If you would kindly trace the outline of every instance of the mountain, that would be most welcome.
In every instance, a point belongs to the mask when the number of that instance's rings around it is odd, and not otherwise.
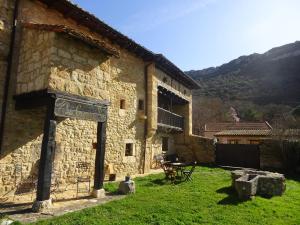
[[[228,117],[227,113],[230,107],[234,107],[243,121],[252,121],[267,120],[274,123],[275,119],[282,118],[286,118],[288,113],[292,112],[293,109],[300,106],[300,40],[296,42],[271,49],[263,54],[259,54],[255,53],[247,56],[242,56],[218,67],[212,67],[201,70],[193,70],[185,72],[190,76],[199,82],[201,88],[193,92],[194,106],[194,117],[204,121],[221,120],[226,120]],[[219,115],[217,120],[214,115]],[[208,119],[207,114],[211,116]]]
[[[199,82],[201,87],[200,90],[194,92],[194,96],[200,96],[219,97],[223,100],[247,100],[259,105],[268,104],[281,104],[293,106],[300,105],[300,40],[293,43],[278,47],[272,49],[263,54],[259,54],[255,53],[247,56],[242,56],[218,67],[213,67],[201,70],[194,70],[185,72]]]

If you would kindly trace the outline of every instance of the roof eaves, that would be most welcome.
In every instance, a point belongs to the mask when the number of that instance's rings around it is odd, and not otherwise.
[[[163,55],[161,54],[156,54],[155,57],[155,61],[158,65],[159,68],[163,70],[167,73],[172,76],[174,76],[174,73],[180,74],[181,77],[185,79],[185,81],[181,80],[184,83],[190,88],[193,89],[199,89],[200,87],[200,85],[193,79],[187,75],[180,69]],[[177,79],[178,79],[180,80],[181,79],[177,77]],[[161,67],[162,65],[163,67],[163,68]]]
[[[63,33],[71,37],[72,38],[82,41],[91,46],[95,47],[104,51],[108,54],[111,55],[115,55],[113,56],[119,57],[119,52],[115,49],[106,45],[105,42],[96,39],[79,32],[76,31],[66,26],[62,25],[56,25],[42,24],[28,23],[24,23],[21,25],[25,28],[39,30],[49,31],[57,33]]]
[[[89,28],[94,31],[99,33],[103,36],[111,40],[117,44],[121,47],[126,49],[134,53],[146,61],[157,61],[158,66],[163,68],[171,75],[176,79],[186,84],[189,88],[194,89],[200,88],[199,84],[187,75],[181,70],[167,59],[164,57],[164,61],[158,60],[157,55],[150,50],[141,45],[137,43],[133,40],[108,25],[99,19],[94,15],[86,11],[77,5],[67,0],[55,0],[57,1],[49,0],[37,0],[43,3],[50,7],[52,7],[64,14],[65,17],[68,17],[76,21],[80,24]],[[179,74],[180,78],[174,75],[173,73]]]

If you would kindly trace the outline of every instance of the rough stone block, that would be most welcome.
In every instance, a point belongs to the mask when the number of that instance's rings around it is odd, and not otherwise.
[[[50,200],[40,201],[35,201],[32,207],[32,211],[35,212],[42,212],[47,210],[51,208],[52,206],[52,199],[48,199]]]
[[[92,193],[92,197],[100,199],[98,198],[104,198],[105,196],[105,190],[103,189],[98,190],[94,189]]]
[[[124,181],[120,182],[118,191],[122,194],[131,194],[135,193],[135,182],[129,178],[128,180],[128,178]]]
[[[240,199],[245,200],[250,198],[255,195],[265,196],[266,197],[270,197],[283,194],[285,190],[285,179],[284,175],[278,173],[274,173],[265,171],[245,170],[237,170],[232,172],[232,183],[234,183],[234,187],[238,193]]]

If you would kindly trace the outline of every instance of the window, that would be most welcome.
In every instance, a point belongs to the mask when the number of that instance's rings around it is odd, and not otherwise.
[[[168,81],[168,80],[165,76],[163,79],[164,84],[165,83],[169,82]]]
[[[141,98],[138,102],[138,109],[140,110],[144,110],[144,100],[141,100]]]
[[[126,100],[122,99],[120,101],[120,109],[125,109],[125,101]]]
[[[228,144],[239,144],[239,141],[237,140],[228,140]]]
[[[183,93],[186,94],[187,93],[185,89],[184,89]]]
[[[260,141],[258,140],[250,140],[249,143],[252,144],[260,144]]]
[[[169,150],[168,141],[169,143],[169,138],[167,137],[163,137],[162,140],[162,151],[166,152]]]
[[[133,156],[133,143],[126,143],[125,150],[125,156]]]

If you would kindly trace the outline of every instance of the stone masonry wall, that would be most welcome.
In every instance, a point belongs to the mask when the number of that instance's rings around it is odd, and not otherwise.
[[[42,138],[45,109],[41,109],[16,111],[13,95],[49,87],[53,89],[83,96],[109,100],[111,104],[108,114],[108,120],[105,164],[110,168],[110,173],[116,173],[118,178],[123,178],[127,173],[134,174],[143,172],[143,156],[145,145],[144,130],[145,120],[139,117],[144,112],[137,109],[138,98],[145,101],[144,62],[127,51],[122,51],[120,59],[113,58],[109,60],[100,50],[95,50],[79,41],[75,41],[63,35],[49,32],[23,30],[24,38],[16,52],[21,63],[19,67],[19,73],[13,74],[9,93],[9,104],[5,132],[4,153],[0,157],[1,171],[0,198],[14,195],[17,186],[28,180],[32,173],[36,177]],[[59,122],[57,136],[57,151],[53,174],[54,179],[58,179],[62,186],[72,183],[67,172],[72,170],[75,165],[74,161],[78,162],[85,160],[93,167],[95,152],[92,147],[92,143],[96,142],[96,124],[88,121],[72,120],[65,119]],[[62,15],[57,16],[50,8],[42,10],[43,6],[33,1],[23,0],[21,4],[21,17],[24,22],[35,22],[46,23],[53,20],[60,24],[71,24],[75,29],[79,28],[74,26],[74,22],[66,20]],[[29,54],[31,58],[37,51],[41,60],[47,60],[49,68],[45,64],[47,71],[38,73],[44,78],[34,76],[41,67],[35,65],[38,61],[37,56],[29,59]],[[133,143],[134,151],[132,156],[125,156],[125,143]],[[17,178],[13,176],[15,169],[20,164],[25,172]],[[125,99],[126,109],[120,109],[120,99]],[[42,40],[45,45],[35,48],[34,43]],[[40,82],[30,82],[36,78],[44,81],[43,85],[35,85]],[[94,170],[90,170],[89,175],[93,178]],[[31,51],[26,57],[27,50]],[[49,51],[48,44],[52,44]],[[17,75],[19,87],[17,88]]]
[[[24,28],[22,32],[22,36],[20,48],[19,63],[18,68],[17,81],[16,94],[28,93],[28,92],[41,90],[47,88],[49,80],[50,68],[50,55],[52,54],[53,48],[51,48],[53,44],[55,33],[28,29]]]
[[[3,144],[3,148],[0,157],[0,198],[3,199],[9,198],[5,201],[11,201],[10,196],[22,189],[24,182],[34,182],[37,178],[38,161],[40,157],[40,153],[45,113],[45,108],[37,108],[33,110],[29,110],[15,111],[15,102],[13,99],[16,89],[16,67],[13,66],[8,93],[8,97]],[[1,31],[1,46],[3,46],[7,57],[9,41],[8,38],[11,27],[11,22],[9,18],[12,18],[13,4],[14,1],[0,1],[1,11],[0,17],[4,16],[4,32]],[[19,41],[15,46],[12,65],[18,65],[19,45]],[[5,70],[2,66],[7,64],[2,61],[1,67],[1,71]],[[16,39],[19,40],[20,34],[17,30]],[[5,75],[1,72],[1,80]],[[19,201],[17,197],[14,201]],[[3,86],[0,90],[3,91]]]
[[[0,0],[0,118],[2,113],[2,108],[4,89],[5,78],[7,69],[7,59],[9,52],[11,36],[12,25],[13,19],[14,4],[15,0]]]
[[[16,49],[18,69],[12,76],[9,91],[9,98],[5,131],[4,153],[0,157],[1,170],[0,185],[0,198],[12,195],[17,187],[32,176],[36,179],[42,137],[45,112],[45,108],[40,108],[29,110],[16,111],[13,95],[43,89],[47,87],[51,89],[93,98],[109,100],[111,104],[108,111],[108,116],[105,164],[119,179],[128,174],[136,174],[145,172],[145,164],[151,162],[153,155],[161,151],[161,135],[154,132],[147,140],[147,149],[145,138],[145,123],[144,110],[138,110],[138,100],[146,100],[145,85],[145,62],[139,58],[86,28],[67,18],[53,9],[46,7],[37,1],[21,0],[20,15],[22,22],[28,22],[52,24],[62,24],[105,41],[120,51],[120,58],[108,58],[103,52],[94,49],[79,41],[73,40],[64,35],[50,32],[23,30],[20,48]],[[57,149],[55,160],[53,178],[58,180],[62,186],[68,186],[75,175],[69,173],[74,170],[76,162],[86,161],[93,167],[95,152],[93,145],[96,140],[96,123],[88,121],[69,119],[59,119],[57,130]],[[187,99],[191,99],[191,92],[175,82],[170,85],[164,84],[161,77],[162,73],[154,67],[152,77],[152,90],[147,90],[155,96],[157,92],[157,83],[160,82],[172,90]],[[157,99],[153,98],[150,103],[151,119],[156,118],[157,108]],[[133,151],[131,156],[125,156],[125,144],[133,144]],[[16,166],[20,164],[24,173],[20,175],[14,175]],[[120,100],[125,100],[125,109],[120,109]],[[94,173],[92,169],[88,174],[93,178]]]
[[[142,159],[142,155],[144,143],[144,121],[139,119],[137,105],[138,98],[144,100],[144,62],[126,53],[122,54],[120,59],[113,58],[109,59],[103,53],[79,42],[68,39],[61,35],[57,35],[54,45],[56,49],[51,57],[51,71],[49,87],[54,90],[64,91],[73,94],[111,101],[108,113],[107,137],[106,146],[106,163],[118,177],[122,177],[128,173],[133,174],[141,173],[143,165]],[[126,143],[132,143],[134,146],[134,154],[131,156],[125,156],[125,149]],[[125,109],[120,109],[120,100],[125,100]]]
[[[215,161],[215,147],[213,144],[213,140],[199,136],[192,135],[188,137],[185,137],[185,139],[176,138],[175,141],[175,146],[176,152],[181,159],[187,162],[192,162],[196,161],[199,163],[214,163]]]
[[[74,119],[63,118],[58,119],[58,124],[56,134],[56,149],[54,162],[53,169],[53,182],[59,184],[60,188],[65,187],[76,189],[76,181],[77,177],[84,177],[91,176],[91,184],[93,184],[93,178],[95,165],[95,161],[96,149],[93,148],[93,143],[97,142],[96,141],[97,129],[97,123],[92,121],[86,121]],[[86,163],[88,167],[86,171],[84,168],[80,168],[79,163]]]
[[[266,138],[266,136],[236,136],[232,135],[234,136],[218,136],[218,142],[224,144],[228,144],[230,140],[234,140],[238,141],[239,144],[251,144],[251,141],[263,142]]]
[[[18,189],[22,188],[22,184],[29,180],[36,181],[37,177],[42,139],[43,135],[43,129],[44,119],[46,112],[45,108],[39,108],[31,110],[14,111],[14,104],[10,102],[8,109],[7,125],[5,131],[3,152],[0,157],[0,199],[13,196]],[[18,197],[14,200],[18,201]],[[16,169],[21,167],[21,170]],[[11,202],[11,199],[7,200]]]

